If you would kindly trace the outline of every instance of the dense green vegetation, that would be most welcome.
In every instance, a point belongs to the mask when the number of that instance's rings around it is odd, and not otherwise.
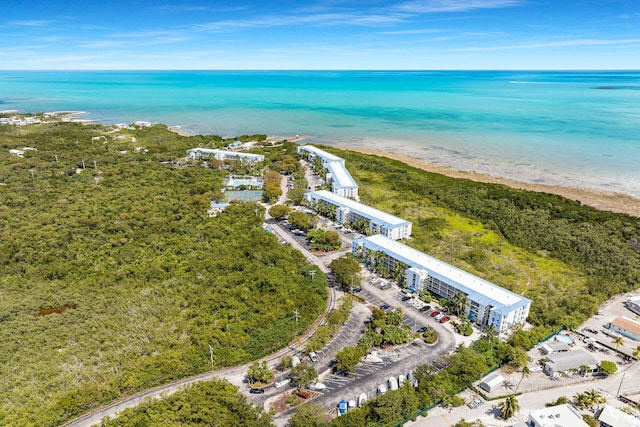
[[[213,347],[213,368],[252,361],[285,345],[316,319],[326,305],[326,279],[320,272],[311,279],[308,265],[300,253],[283,244],[261,228],[264,209],[256,204],[233,204],[215,218],[206,217],[209,201],[217,196],[229,164],[216,165],[221,169],[201,167],[201,162],[183,166],[161,163],[184,157],[186,148],[224,146],[222,138],[199,136],[187,138],[168,132],[164,126],[107,133],[108,127],[60,123],[29,127],[0,126],[0,277],[0,425],[23,426],[55,426],[88,410],[149,387],[211,369],[209,344]],[[287,145],[265,149],[271,163],[291,149]],[[21,158],[8,155],[9,148],[38,147]],[[106,134],[107,143],[91,137]],[[301,314],[297,324],[292,313],[294,309]]]
[[[61,123],[23,128],[0,126],[0,264],[0,425],[57,425],[87,410],[139,390],[211,368],[209,344],[213,345],[215,368],[254,360],[288,343],[293,336],[303,331],[322,310],[326,299],[326,279],[318,273],[312,281],[303,257],[260,228],[264,209],[254,204],[236,203],[215,218],[206,218],[209,200],[221,198],[220,188],[230,162],[218,162],[210,170],[197,161],[185,168],[163,163],[183,156],[187,147],[220,147],[229,142],[214,136],[179,137],[162,126],[109,133],[106,127]],[[407,386],[367,403],[364,408],[334,420],[333,425],[371,425],[397,422],[440,400],[446,400],[490,368],[501,363],[522,364],[522,350],[561,325],[576,327],[611,295],[637,287],[640,280],[640,220],[631,216],[599,211],[558,196],[445,177],[412,168],[398,161],[329,149],[347,160],[350,172],[359,183],[362,202],[414,221],[414,233],[408,244],[534,300],[529,320],[538,326],[530,333],[516,333],[508,346],[489,335],[442,361],[449,367],[437,374],[427,366],[417,369],[418,389]],[[264,145],[265,167],[295,176],[298,199],[304,190],[303,172],[294,161],[295,144]],[[368,336],[375,341],[400,331],[385,318],[385,335],[379,327]],[[8,148],[38,147],[23,159],[7,155]],[[343,308],[330,313],[328,323],[337,326],[348,311]],[[331,333],[328,327],[319,331],[309,345],[320,345]],[[268,198],[273,201],[279,193],[273,173]],[[235,393],[237,416],[250,416]],[[312,217],[293,219],[312,229]],[[157,425],[152,418],[138,418],[141,425]],[[256,172],[245,164],[233,173]],[[294,308],[301,313],[299,325],[291,314]],[[263,136],[245,136],[242,140],[264,140]],[[106,134],[108,143],[90,138]]]
[[[177,392],[161,400],[154,400],[143,403],[135,408],[123,411],[115,419],[103,421],[101,427],[128,427],[135,426],[139,427],[166,426],[218,427],[237,426],[270,427],[274,425],[270,416],[246,401],[246,397],[239,395],[238,388],[223,380],[213,380],[193,384],[188,389]]]
[[[534,324],[551,330],[560,326],[576,327],[597,310],[598,304],[615,294],[635,289],[640,281],[640,219],[627,215],[598,210],[556,195],[513,189],[504,185],[488,184],[453,178],[423,171],[394,160],[324,147],[346,159],[350,172],[360,185],[360,195],[363,202],[410,220],[414,222],[413,237],[408,244],[534,300],[529,320]],[[542,336],[544,332],[533,332]]]

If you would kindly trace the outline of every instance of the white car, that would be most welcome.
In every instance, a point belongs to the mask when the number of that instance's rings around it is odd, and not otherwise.
[[[398,386],[399,384],[400,388],[407,379],[405,375],[402,374],[398,376]]]
[[[288,378],[284,380],[279,382],[276,382],[274,385],[275,388],[280,388],[285,386],[291,382],[291,379]]]
[[[398,382],[396,378],[394,377],[390,377],[388,380],[389,388],[391,391],[398,390]]]
[[[382,384],[378,386],[377,391],[377,392],[379,395],[384,394],[387,392],[387,387],[383,384]]]

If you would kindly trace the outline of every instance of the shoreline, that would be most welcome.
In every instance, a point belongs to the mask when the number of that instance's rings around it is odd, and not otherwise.
[[[457,170],[451,167],[438,165],[404,154],[389,152],[380,149],[351,146],[336,146],[336,148],[398,160],[413,167],[427,171],[455,178],[461,178],[484,183],[502,184],[513,188],[532,191],[549,193],[559,195],[567,198],[598,209],[627,214],[636,217],[640,217],[640,200],[629,195],[590,188],[581,188],[556,185],[529,183],[471,171],[465,171]]]

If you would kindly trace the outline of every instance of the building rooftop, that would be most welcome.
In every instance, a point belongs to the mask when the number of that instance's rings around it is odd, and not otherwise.
[[[429,275],[445,277],[449,282],[453,281],[460,285],[459,289],[476,301],[486,303],[498,308],[498,306],[509,307],[520,303],[525,304],[530,302],[530,300],[467,272],[446,263],[408,246],[380,235],[374,235],[359,240],[366,240],[392,254],[397,258],[411,266],[428,270]]]
[[[578,412],[573,409],[569,404],[565,404],[537,410],[531,412],[529,416],[530,420],[536,423],[536,425],[543,427],[589,427]]]
[[[605,406],[597,417],[598,420],[608,425],[615,427],[640,427],[640,419],[607,405]]]
[[[344,159],[327,152],[314,146],[310,145],[301,145],[297,147],[300,151],[301,150],[307,151],[313,153],[317,156],[329,162],[344,162]]]
[[[331,162],[326,165],[328,170],[331,174],[335,184],[341,188],[358,188],[358,186],[342,162]]]
[[[232,151],[221,150],[217,149],[199,148],[188,149],[186,153],[195,153],[227,157],[243,157],[264,160],[264,155],[260,154],[248,153],[243,153]]]
[[[611,323],[612,324],[631,332],[640,335],[640,322],[631,319],[624,316],[622,316],[614,319]]]
[[[597,366],[598,364],[597,360],[587,351],[578,349],[570,352],[556,353],[547,356],[547,363],[552,365],[554,370],[557,372],[561,372],[570,369],[577,369],[581,366]]]
[[[337,204],[348,208],[355,212],[367,217],[376,219],[391,226],[397,226],[405,224],[410,224],[410,222],[406,220],[387,213],[348,198],[337,195],[327,190],[321,190],[309,193],[324,200],[333,202]]]
[[[487,377],[481,382],[485,384],[491,388],[495,386],[501,385],[505,383],[505,381],[504,377],[500,374],[494,374]]]

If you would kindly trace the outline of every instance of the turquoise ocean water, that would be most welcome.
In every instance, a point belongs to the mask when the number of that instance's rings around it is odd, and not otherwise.
[[[0,71],[0,110],[16,109],[25,112],[72,110],[89,112],[84,118],[95,119],[107,124],[143,120],[181,126],[189,132],[231,136],[254,133],[309,136],[307,141],[335,145],[364,146],[411,155],[433,163],[528,182],[594,188],[624,193],[640,198],[640,72],[620,71],[603,72],[417,71],[220,71],[43,72]]]

